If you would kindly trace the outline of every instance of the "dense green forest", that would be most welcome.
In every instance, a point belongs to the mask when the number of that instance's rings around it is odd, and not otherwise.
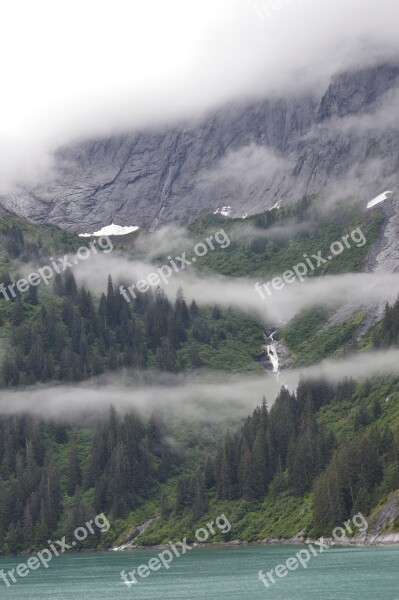
[[[313,532],[324,533],[358,510],[367,515],[383,495],[399,488],[399,429],[379,422],[383,411],[379,397],[355,399],[357,386],[350,380],[345,380],[335,388],[324,381],[302,381],[294,394],[283,388],[269,412],[265,402],[250,416],[240,431],[227,432],[214,454],[209,456],[195,479],[190,480],[184,475],[178,479],[176,494],[176,510],[193,505],[198,512],[198,478],[208,493],[219,500],[236,500],[259,501],[269,494],[273,496],[287,492],[298,497],[313,491]],[[323,406],[335,413],[352,403],[352,430],[349,439],[341,439],[335,434],[330,421],[323,418]],[[207,507],[204,494],[203,511]],[[373,388],[368,381],[369,393]]]
[[[131,528],[158,514],[161,518],[142,535],[141,543],[153,544],[181,538],[203,520],[225,511],[233,525],[231,535],[240,539],[254,540],[274,535],[291,536],[302,530],[311,535],[325,533],[358,510],[368,514],[399,487],[399,445],[398,380],[386,377],[382,380],[343,381],[336,386],[323,380],[302,380],[295,391],[283,388],[272,407],[264,398],[250,417],[223,432],[212,423],[192,423],[155,414],[148,421],[133,412],[118,415],[112,407],[92,425],[52,422],[25,415],[0,417],[0,551],[13,552],[43,547],[50,537],[66,535],[99,512],[107,513],[113,526],[106,535],[90,537],[81,547],[109,546],[122,539]],[[122,281],[104,281],[105,292],[98,297],[78,285],[71,271],[55,277],[50,287],[33,287],[9,301],[0,298],[1,387],[18,389],[37,383],[82,381],[120,368],[179,373],[201,368],[262,373],[257,357],[263,341],[263,325],[233,309],[187,304],[182,289],[172,303],[161,290],[145,292],[128,304],[117,291]],[[198,268],[228,275],[273,275],[294,262],[303,251],[317,251],[358,225],[367,237],[367,244],[341,255],[325,272],[360,271],[370,244],[376,239],[382,216],[372,219],[351,209],[315,223],[309,198],[292,209],[270,211],[247,220],[222,221],[233,243],[228,247],[208,254]],[[11,283],[25,263],[44,265],[50,254],[74,251],[83,241],[52,226],[36,226],[6,215],[0,225],[2,283]],[[363,316],[361,312],[346,323],[323,330],[332,312],[321,307],[297,315],[279,334],[296,364],[309,364],[321,358],[360,348],[354,334]],[[382,319],[362,341],[363,347],[388,348],[399,343],[399,301],[386,308]],[[193,224],[189,232],[198,240],[219,226],[222,218],[212,215]],[[133,256],[139,233],[120,242],[120,247]],[[274,236],[273,227],[294,226],[293,236]],[[249,226],[252,239],[244,239]]]
[[[173,473],[177,460],[164,438],[164,426],[159,416],[155,415],[145,425],[133,411],[120,418],[111,406],[108,416],[101,419],[94,430],[83,430],[57,423],[46,424],[28,416],[18,417],[1,417],[0,425],[0,548],[13,552],[46,545],[48,538],[55,535],[70,535],[75,529],[97,514],[105,512],[114,520],[123,517],[157,489],[160,483]],[[82,542],[82,546],[95,547],[99,541],[98,537]]]
[[[4,386],[19,386],[48,381],[78,381],[123,367],[146,368],[175,372],[204,367],[214,369],[241,371],[262,371],[256,359],[262,340],[262,327],[257,321],[235,310],[222,310],[217,306],[199,308],[193,300],[188,308],[181,290],[172,304],[160,289],[141,294],[130,303],[126,302],[119,292],[120,281],[113,283],[110,276],[104,283],[105,293],[96,298],[85,288],[78,289],[73,273],[69,270],[61,275],[55,275],[50,286],[29,287],[28,293],[22,294],[15,288],[16,296],[8,300],[0,295],[0,355],[2,362],[0,383]],[[3,269],[0,280],[6,286],[18,278],[19,271],[27,262],[36,266],[47,264],[51,254],[72,252],[82,245],[82,239],[52,226],[35,226],[15,217],[6,215],[0,221],[0,264]],[[134,248],[136,236],[130,238],[130,246]],[[119,245],[124,248],[125,241]]]
[[[0,418],[0,549],[13,552],[43,545],[50,536],[67,534],[96,514],[105,511],[113,525],[110,535],[88,539],[82,543],[83,548],[110,544],[130,526],[160,514],[160,520],[142,536],[142,543],[160,543],[171,537],[184,535],[197,523],[220,509],[229,513],[236,537],[250,540],[273,534],[290,535],[290,527],[304,527],[309,535],[328,534],[333,527],[358,511],[368,515],[378,503],[399,487],[399,417],[397,409],[399,381],[392,379],[383,384],[375,379],[357,382],[348,379],[334,386],[322,380],[301,381],[294,394],[283,388],[269,411],[265,399],[242,426],[226,432],[215,446],[201,451],[198,464],[191,462],[168,442],[174,434],[158,413],[145,422],[136,414],[118,415],[113,408],[93,427],[84,428],[68,424],[43,422],[28,416]],[[380,391],[391,393],[390,403],[382,403]]]
[[[3,300],[3,321],[10,331],[10,348],[3,360],[2,381],[4,386],[25,385],[54,380],[77,381],[123,367],[136,368],[155,368],[162,371],[174,372],[203,367],[242,370],[257,370],[256,355],[262,342],[262,329],[254,320],[232,311],[222,311],[216,306],[210,309],[199,309],[194,300],[188,308],[182,292],[178,293],[175,303],[171,303],[160,289],[139,295],[132,303],[127,303],[108,277],[107,294],[102,294],[98,304],[84,288],[78,290],[73,274],[69,271],[54,278],[54,296],[40,301],[37,296],[37,288],[30,287],[35,293],[17,297],[13,303]]]

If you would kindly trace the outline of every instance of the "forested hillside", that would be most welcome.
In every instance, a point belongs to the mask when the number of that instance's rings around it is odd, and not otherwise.
[[[12,552],[42,545],[49,536],[71,531],[87,518],[104,511],[113,523],[112,532],[104,538],[87,540],[82,547],[111,544],[129,528],[160,514],[160,520],[143,534],[140,543],[145,544],[161,543],[184,535],[209,516],[224,510],[234,524],[234,538],[254,540],[275,536],[289,537],[304,529],[308,535],[327,534],[339,522],[358,511],[367,514],[399,487],[399,413],[397,409],[399,380],[369,380],[359,383],[347,379],[335,387],[323,381],[302,381],[294,394],[283,388],[269,411],[265,399],[241,427],[226,432],[215,447],[200,451],[200,460],[197,466],[169,444],[173,432],[158,414],[145,422],[136,414],[118,415],[113,408],[92,428],[41,422],[30,417],[2,417],[0,425],[0,549]]]
[[[37,296],[18,297],[13,303],[3,300],[3,324],[10,329],[10,348],[3,361],[2,380],[5,386],[25,385],[53,380],[78,381],[120,368],[153,368],[163,371],[175,372],[204,366],[215,368],[258,369],[255,358],[262,341],[262,329],[251,319],[230,311],[222,311],[217,307],[200,310],[194,300],[188,308],[181,291],[173,305],[161,290],[140,295],[129,305],[108,278],[107,292],[95,303],[90,293],[83,288],[78,290],[72,272],[67,272],[64,276],[56,275],[54,281],[54,297],[39,302]]]
[[[247,540],[256,540],[268,537],[291,537],[304,530],[307,535],[330,534],[333,527],[358,511],[368,515],[399,486],[399,413],[397,407],[399,395],[399,380],[357,382],[346,380],[334,387],[323,381],[302,381],[294,394],[283,389],[269,412],[264,401],[246,421],[241,429],[227,432],[216,450],[205,458],[203,465],[193,477],[179,476],[174,493],[172,525],[175,535],[201,514],[208,516],[220,510],[227,511],[235,525],[235,538]],[[152,543],[164,541],[170,525],[168,520],[162,531],[158,525],[144,535],[141,543]]]
[[[266,398],[244,423],[237,423],[214,442],[205,436],[199,444],[203,424],[179,422],[154,414],[149,421],[135,413],[119,414],[111,407],[106,416],[97,415],[94,425],[54,422],[25,415],[0,417],[0,550],[8,553],[41,547],[48,538],[69,532],[96,513],[105,512],[114,524],[108,535],[82,542],[83,547],[110,545],[121,540],[131,528],[157,515],[161,518],[142,535],[141,542],[151,544],[180,538],[205,518],[224,511],[229,514],[235,538],[253,540],[274,536],[292,536],[303,530],[309,535],[325,533],[355,511],[370,512],[399,487],[398,453],[399,447],[398,379],[346,380],[337,385],[323,380],[301,380],[296,391],[283,387],[273,406]],[[37,383],[82,381],[119,369],[179,373],[202,369],[263,373],[259,360],[264,324],[235,310],[186,302],[183,289],[172,302],[160,289],[140,294],[128,304],[118,290],[120,283],[109,276],[100,295],[78,286],[71,270],[54,277],[51,286],[31,287],[28,293],[0,299],[1,379],[2,388],[24,389]],[[382,215],[373,218],[350,209],[344,216],[338,211],[314,226],[311,200],[305,200],[294,209],[276,210],[248,219],[227,221],[225,227],[232,241],[230,248],[209,253],[199,267],[203,271],[240,275],[272,275],[296,261],[301,252],[321,249],[355,226],[362,228],[368,243],[343,255],[328,267],[337,273],[361,270],[369,248],[378,235]],[[6,215],[0,228],[2,280],[8,286],[24,264],[45,264],[50,254],[76,250],[77,238],[51,227],[40,228]],[[320,333],[332,312],[322,307],[299,314],[280,331],[293,359],[306,363],[350,349],[360,349],[354,335],[359,322],[356,318]],[[384,349],[399,343],[399,302],[386,307],[382,320],[371,329],[365,342]],[[221,223],[219,215],[214,215],[192,224],[190,235],[199,240]],[[134,257],[138,235],[119,242],[120,250]],[[276,226],[286,226],[291,235],[275,235]],[[244,240],[250,230],[252,239]]]
[[[1,417],[0,425],[0,549],[13,552],[44,546],[51,535],[68,535],[96,514],[107,513],[114,520],[125,516],[153,493],[157,492],[160,483],[172,474],[176,466],[176,458],[164,438],[164,427],[160,418],[154,415],[148,423],[143,423],[137,414],[131,412],[120,418],[112,407],[107,417],[101,419],[95,429],[84,429],[58,424],[47,424],[30,417]],[[99,541],[98,537],[81,543],[83,547],[95,547]]]

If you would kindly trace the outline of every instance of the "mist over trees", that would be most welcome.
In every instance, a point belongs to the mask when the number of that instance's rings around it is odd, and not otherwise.
[[[111,406],[107,416],[101,419],[94,430],[81,430],[61,424],[46,424],[28,416],[0,418],[0,551],[17,552],[35,547],[46,547],[48,538],[57,535],[72,535],[73,531],[104,511],[113,519],[126,517],[130,511],[139,505],[173,473],[178,461],[165,439],[165,427],[160,415],[153,415],[148,423],[143,423],[137,414],[131,412],[121,417]],[[99,534],[79,544],[83,547],[95,547],[99,541]]]
[[[241,334],[229,318],[221,319],[221,313],[218,307],[214,307],[209,316],[204,310],[200,311],[194,300],[188,308],[182,290],[178,292],[175,302],[171,303],[161,289],[140,294],[128,304],[109,277],[106,291],[97,302],[84,287],[78,289],[73,273],[69,271],[64,274],[55,276],[53,286],[55,297],[39,299],[35,288],[25,296],[18,295],[12,304],[10,319],[11,323],[10,348],[4,358],[1,374],[2,384],[6,387],[24,386],[49,381],[77,382],[121,367],[145,369],[149,366],[161,371],[178,372],[187,369],[200,367],[212,363],[209,353],[217,349],[220,343],[226,340],[235,341]],[[201,359],[201,348],[206,357]],[[257,329],[261,341],[261,328]]]

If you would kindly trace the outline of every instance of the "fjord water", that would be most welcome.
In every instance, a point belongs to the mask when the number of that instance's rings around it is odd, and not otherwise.
[[[311,559],[306,570],[301,568],[290,573],[267,589],[257,576],[259,570],[267,571],[282,563],[302,547],[292,546],[252,546],[246,547],[197,548],[174,560],[169,570],[163,568],[144,579],[137,578],[139,583],[129,588],[121,582],[120,570],[130,571],[142,564],[147,564],[150,558],[156,556],[157,551],[108,552],[71,554],[52,559],[48,569],[40,568],[8,588],[0,581],[0,598],[14,600],[122,600],[132,598],[139,600],[173,600],[177,598],[203,600],[215,599],[220,600],[259,600],[269,598],[280,600],[318,600],[322,598],[330,600],[399,600],[399,548],[332,548]],[[0,558],[0,569],[11,569],[24,560],[20,557]]]

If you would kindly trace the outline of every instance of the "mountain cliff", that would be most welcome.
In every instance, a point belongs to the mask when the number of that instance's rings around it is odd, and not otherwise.
[[[321,98],[314,95],[257,101],[226,106],[202,118],[157,130],[148,130],[101,139],[80,141],[58,149],[55,154],[55,167],[47,179],[34,188],[21,187],[15,192],[0,199],[3,206],[36,222],[50,222],[74,231],[92,231],[112,222],[125,225],[137,225],[152,230],[167,222],[190,223],[198,216],[230,204],[233,216],[258,213],[271,207],[278,201],[287,204],[332,186],[336,193],[347,195],[370,195],[395,184],[394,175],[398,169],[399,135],[395,120],[398,105],[399,65],[383,65],[334,76]]]

